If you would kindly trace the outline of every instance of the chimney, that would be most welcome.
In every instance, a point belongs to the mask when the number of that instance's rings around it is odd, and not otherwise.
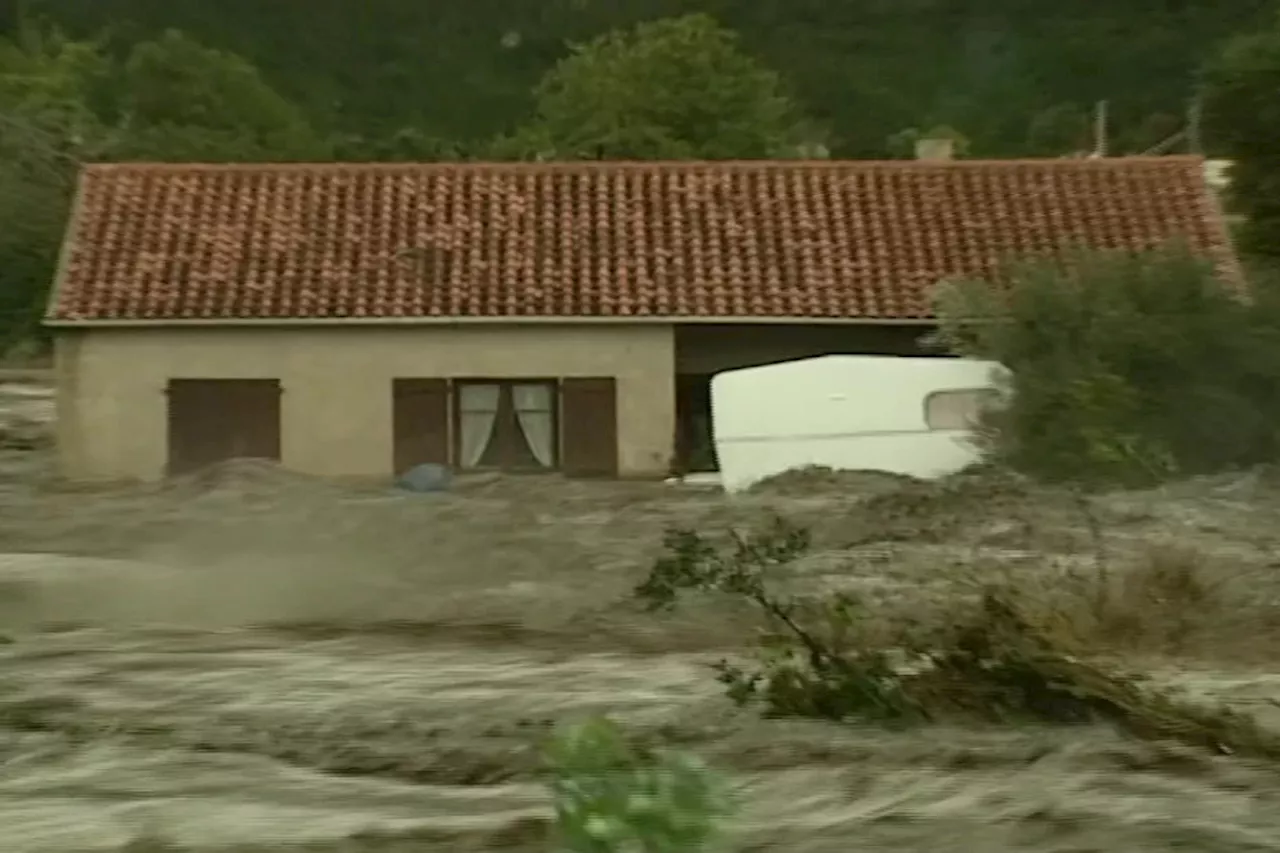
[[[947,138],[921,138],[916,142],[915,151],[917,160],[934,162],[949,161],[953,159],[954,151],[954,140]]]

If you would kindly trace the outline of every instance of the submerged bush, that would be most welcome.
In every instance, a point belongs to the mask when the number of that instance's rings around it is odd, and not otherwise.
[[[808,552],[811,544],[808,532],[779,520],[759,534],[732,537],[732,544],[724,553],[694,531],[672,529],[665,538],[665,552],[636,591],[652,610],[671,607],[682,590],[716,591],[746,598],[763,612],[775,629],[762,636],[758,668],[745,668],[725,660],[716,665],[718,676],[732,699],[742,704],[761,697],[770,713],[839,719],[851,715],[884,721],[912,718],[920,712],[904,694],[891,662],[883,649],[864,650],[849,642],[848,631],[857,625],[857,602],[842,594],[818,601],[773,595],[766,584],[766,576]]]
[[[1140,685],[1134,678],[1094,666],[1084,660],[1073,626],[1059,624],[1065,614],[1052,608],[1038,608],[1011,588],[990,587],[973,601],[960,601],[947,623],[903,630],[889,646],[864,629],[869,614],[853,597],[839,593],[809,597],[778,594],[770,582],[810,550],[808,533],[778,518],[768,529],[749,535],[731,535],[727,545],[719,545],[688,529],[668,531],[664,552],[635,593],[653,609],[670,608],[685,591],[715,592],[746,599],[757,607],[770,623],[749,663],[722,662],[715,667],[729,697],[739,704],[761,703],[767,714],[908,725],[944,719],[995,722],[1031,720],[1066,724],[1105,721],[1141,738],[1171,739],[1224,752],[1241,752],[1280,760],[1280,739],[1248,718],[1224,708],[1201,708]],[[1186,566],[1165,555],[1150,568],[1153,585],[1162,599],[1173,594],[1200,602],[1204,593]]]
[[[560,853],[617,853],[624,850],[645,853],[697,853],[715,836],[720,819],[728,813],[729,802],[723,782],[697,759],[683,753],[645,749],[630,742],[621,728],[606,718],[596,718],[561,730],[545,751],[557,819]]]
[[[1202,473],[1276,459],[1280,439],[1280,298],[1264,287],[1248,298],[1226,286],[1212,265],[1175,246],[1148,253],[1078,252],[1059,261],[1035,260],[1010,264],[998,284],[976,281],[954,283],[940,292],[938,306],[940,340],[957,354],[994,360],[1010,369],[1002,405],[989,412],[978,431],[981,442],[994,460],[1046,480],[1146,484],[1173,475]]]

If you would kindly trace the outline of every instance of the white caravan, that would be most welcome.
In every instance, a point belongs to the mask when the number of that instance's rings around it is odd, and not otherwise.
[[[951,358],[860,356],[835,355],[722,372],[712,379],[711,392],[713,434],[723,487],[733,493],[765,478],[801,466],[819,466],[847,470],[879,470],[927,478],[955,472],[979,458],[967,429],[982,406],[994,400],[999,367],[996,362]]]

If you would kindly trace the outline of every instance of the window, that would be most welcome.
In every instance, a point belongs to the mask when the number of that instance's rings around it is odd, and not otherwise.
[[[974,388],[939,391],[927,395],[924,405],[925,423],[930,430],[964,430],[972,428],[983,410],[991,406],[997,399],[997,392],[989,388]]]
[[[557,465],[558,437],[556,411],[556,386],[549,382],[520,382],[479,381],[457,383],[457,463],[463,469],[492,468],[508,470],[552,469]]]
[[[466,384],[458,387],[459,435],[459,465],[464,468],[474,468],[480,464],[492,440],[498,418],[501,387],[497,385],[481,384]]]
[[[533,457],[542,468],[552,468],[555,464],[556,436],[555,426],[554,389],[548,384],[520,384],[511,387],[513,407],[518,427]]]

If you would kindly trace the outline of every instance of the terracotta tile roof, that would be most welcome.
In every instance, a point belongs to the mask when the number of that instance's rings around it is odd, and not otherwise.
[[[353,165],[94,165],[86,167],[49,316],[50,321],[505,317],[842,318],[927,319],[931,289],[941,278],[985,274],[1011,253],[1047,252],[1071,244],[1140,250],[1177,237],[1229,264],[1231,249],[1197,157],[985,162],[849,162]]]

